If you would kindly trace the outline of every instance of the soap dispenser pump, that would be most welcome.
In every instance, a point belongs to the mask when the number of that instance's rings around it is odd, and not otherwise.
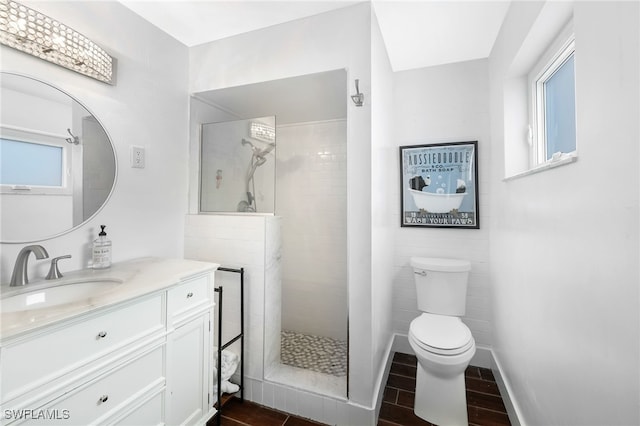
[[[93,260],[93,269],[100,269],[107,268],[111,266],[111,257],[112,242],[107,238],[107,234],[104,230],[106,225],[101,225],[101,231],[98,236],[93,242],[92,256]]]

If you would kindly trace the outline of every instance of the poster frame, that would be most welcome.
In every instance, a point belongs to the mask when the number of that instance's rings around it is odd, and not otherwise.
[[[463,141],[459,142],[427,143],[416,145],[399,146],[400,172],[400,217],[401,227],[435,228],[480,229],[478,169],[478,141]],[[424,179],[434,182],[430,177],[430,173],[423,176],[413,173],[407,173],[407,168],[412,166],[417,169],[422,165],[406,163],[417,160],[426,162],[422,170],[432,170],[436,173],[435,166],[441,167],[448,161],[438,161],[438,153],[450,152],[455,156],[456,152],[465,158],[464,163],[454,165],[450,162],[451,168],[458,168],[460,173],[466,173],[468,178],[464,180],[465,195],[461,197],[457,193],[463,186],[456,188],[456,193],[441,193],[436,194],[427,190],[430,195],[411,193],[412,185],[413,191],[422,192],[422,188],[418,191],[421,185],[429,186]],[[437,205],[436,209],[446,209],[453,205],[460,205],[464,200],[464,196],[473,195],[471,211],[460,212],[457,208],[452,209],[445,213],[439,212],[433,213],[416,205],[416,196],[423,205]],[[420,209],[417,211],[405,211],[405,198],[413,199],[413,204]],[[468,162],[467,168],[463,171],[464,164]],[[420,176],[423,180],[418,179],[411,181]]]

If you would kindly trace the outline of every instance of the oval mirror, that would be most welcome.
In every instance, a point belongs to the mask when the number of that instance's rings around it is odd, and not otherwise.
[[[107,202],[115,185],[116,173],[115,150],[105,130],[96,117],[74,98],[50,84],[15,73],[0,72],[0,243],[24,243],[47,239],[69,232],[94,216]]]

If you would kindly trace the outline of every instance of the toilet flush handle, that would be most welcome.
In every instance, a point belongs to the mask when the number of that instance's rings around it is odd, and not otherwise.
[[[427,272],[423,270],[419,271],[415,271],[414,273],[417,275],[426,276],[427,274]]]

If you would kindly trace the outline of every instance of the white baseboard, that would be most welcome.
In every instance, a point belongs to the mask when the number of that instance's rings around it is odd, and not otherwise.
[[[470,362],[470,365],[484,368],[491,369],[493,357],[491,349],[489,347],[482,345],[476,345],[476,352],[474,356]]]
[[[408,336],[396,333],[394,336],[394,340],[392,348],[393,352],[397,352],[405,354],[409,354],[414,355],[414,352],[410,345],[408,341]]]
[[[379,417],[380,411],[385,389],[388,379],[390,371],[392,365],[393,357],[394,353],[393,348],[395,341],[395,334],[390,340],[387,346],[386,351],[386,362],[382,371],[378,378],[377,387],[377,393],[374,397],[375,405],[375,416],[376,424]]]
[[[511,391],[511,387],[508,380],[504,374],[501,365],[493,351],[491,351],[492,364],[491,368],[504,403],[510,421],[513,426],[524,426],[524,422],[521,421],[522,417],[521,412],[516,401],[512,398],[513,392]]]

